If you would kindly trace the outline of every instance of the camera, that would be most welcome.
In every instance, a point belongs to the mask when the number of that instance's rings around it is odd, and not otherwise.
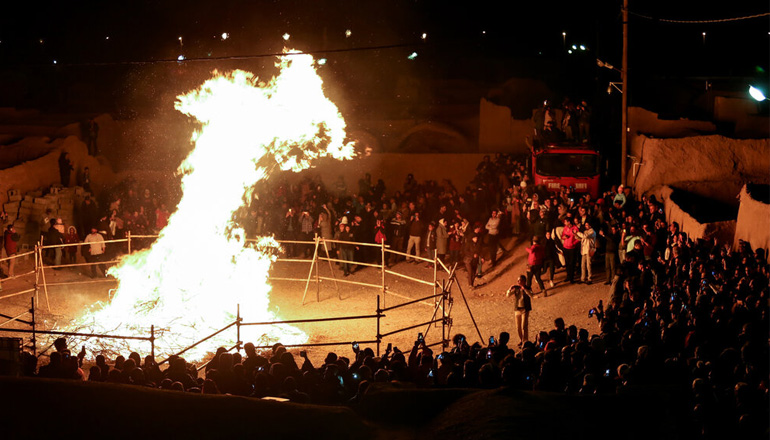
[[[353,342],[352,345],[352,347],[354,351],[358,351],[359,350],[359,346],[358,342]]]
[[[422,332],[418,333],[417,341],[418,340],[420,342],[424,342],[424,336]]]
[[[605,377],[610,377],[611,369],[609,368],[608,367],[605,371]]]
[[[443,360],[445,359],[445,355],[446,354],[442,353],[437,356],[437,357],[439,360]]]
[[[299,355],[301,356],[299,357],[306,358],[307,356],[307,354],[305,350],[301,350],[303,351],[300,351]]]
[[[603,321],[604,315],[604,311],[603,302],[601,299],[596,307],[592,308],[588,311],[588,317],[590,318],[595,316],[600,323]]]
[[[491,359],[493,354],[492,350],[490,349],[487,350],[487,356],[486,354],[487,359]]]
[[[496,343],[495,337],[494,336],[490,336],[489,341],[489,345],[495,345]]]

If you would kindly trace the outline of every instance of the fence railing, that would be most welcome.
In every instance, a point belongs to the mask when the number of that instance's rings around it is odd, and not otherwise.
[[[133,335],[115,335],[75,332],[70,332],[50,330],[42,330],[37,327],[35,309],[35,298],[32,296],[30,309],[14,317],[10,317],[1,313],[0,316],[10,319],[0,323],[0,332],[24,333],[31,334],[30,343],[30,349],[33,355],[37,355],[37,336],[42,334],[58,336],[72,336],[88,338],[130,340],[146,341],[150,343],[150,352],[153,357],[155,356],[155,325],[151,326],[148,337]],[[18,322],[30,326],[30,329],[18,328],[4,328],[3,326],[13,322]],[[31,320],[27,321],[19,318],[27,314],[31,315]]]
[[[302,301],[304,306],[310,282],[315,280],[317,287],[317,301],[320,301],[320,286],[323,281],[333,281],[339,293],[338,282],[379,289],[381,293],[376,298],[375,313],[367,315],[263,322],[243,322],[238,309],[237,320],[175,354],[180,355],[235,326],[236,338],[233,348],[240,350],[242,346],[240,335],[242,326],[267,326],[365,319],[376,319],[376,333],[373,339],[356,342],[376,344],[376,351],[378,356],[383,338],[420,327],[427,326],[423,334],[427,335],[432,325],[442,324],[442,338],[429,346],[441,345],[446,348],[452,322],[450,315],[452,300],[448,283],[442,288],[437,278],[439,268],[452,278],[455,270],[448,269],[435,253],[431,259],[390,249],[385,243],[363,243],[326,239],[316,236],[313,241],[277,240],[279,244],[300,244],[314,247],[313,255],[310,259],[278,258],[278,262],[301,262],[311,264],[308,276],[303,278],[279,277],[268,277],[272,280],[301,281],[306,283]],[[39,330],[35,321],[35,309],[40,291],[44,291],[47,309],[50,313],[48,286],[113,282],[113,279],[49,283],[46,278],[46,269],[86,267],[116,263],[120,260],[86,262],[52,266],[45,263],[43,256],[44,250],[90,245],[86,243],[47,245],[38,242],[33,251],[15,255],[0,261],[34,255],[34,270],[18,275],[13,278],[35,275],[34,287],[2,295],[0,299],[33,292],[30,310],[17,316],[0,315],[8,320],[0,324],[0,331],[32,334],[32,352],[36,352],[36,335],[42,334],[96,338],[150,341],[153,358],[155,354],[155,325],[151,327],[150,336],[133,336]],[[413,304],[422,304],[434,308],[431,320],[381,334],[381,321],[387,315],[383,313]],[[389,270],[386,259],[391,255],[397,255],[432,264],[432,282]],[[330,245],[353,245],[380,249],[380,260],[378,264],[330,257]],[[333,262],[377,268],[382,273],[378,284],[336,278]],[[432,288],[432,294],[418,299],[393,292],[386,284],[386,274],[409,280]],[[128,251],[132,249],[132,239],[154,239],[158,235],[132,235],[128,233],[126,239],[104,240],[104,244],[125,243]],[[312,347],[342,345],[350,344],[355,341],[334,341],[313,343],[284,345],[288,347]],[[385,308],[385,293],[408,301]],[[318,267],[321,261],[327,261],[332,276],[321,276]],[[31,329],[3,328],[2,326],[13,322],[18,322],[32,327]],[[28,313],[32,315],[31,322],[20,318]],[[272,346],[258,346],[260,350]],[[322,248],[325,253],[325,257],[319,253]]]

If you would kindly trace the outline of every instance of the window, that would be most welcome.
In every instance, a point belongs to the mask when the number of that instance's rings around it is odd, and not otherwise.
[[[537,174],[544,176],[573,177],[592,177],[599,174],[599,156],[592,154],[562,154],[546,153],[539,155],[536,159],[536,170]]]

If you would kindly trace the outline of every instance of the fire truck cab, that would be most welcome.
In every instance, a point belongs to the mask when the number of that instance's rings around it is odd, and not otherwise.
[[[541,185],[550,191],[559,192],[563,186],[575,193],[589,193],[594,200],[599,197],[601,168],[601,157],[599,153],[594,147],[585,144],[561,143],[559,144],[550,144],[537,148],[532,148],[531,152],[532,162],[532,174],[535,185]]]

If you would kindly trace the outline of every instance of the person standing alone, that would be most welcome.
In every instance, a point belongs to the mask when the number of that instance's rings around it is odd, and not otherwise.
[[[71,172],[74,168],[73,169],[72,163],[69,158],[69,154],[63,150],[59,157],[58,161],[61,183],[64,188],[69,187]]]
[[[18,243],[20,239],[19,235],[12,224],[8,225],[4,234],[4,248],[6,252],[7,257],[11,257],[18,252]],[[8,263],[8,277],[13,277],[14,275],[15,262],[16,258],[9,258]]]
[[[101,264],[106,247],[103,236],[98,231],[96,227],[92,227],[90,234],[86,236],[84,243],[88,245],[86,258],[89,263],[91,263],[91,278],[95,278],[97,265],[103,276],[106,276],[106,272],[103,264]]]
[[[526,276],[521,275],[518,280],[517,284],[510,287],[505,296],[514,298],[514,312],[516,327],[520,340],[519,347],[529,340],[528,338],[529,314],[532,308],[531,303],[531,297],[526,285]]]
[[[544,296],[547,296],[547,291],[541,277],[545,255],[545,250],[544,246],[540,245],[540,236],[534,236],[532,245],[526,249],[528,253],[528,269],[526,277],[526,284],[529,289],[531,289],[533,276],[537,282]]]

